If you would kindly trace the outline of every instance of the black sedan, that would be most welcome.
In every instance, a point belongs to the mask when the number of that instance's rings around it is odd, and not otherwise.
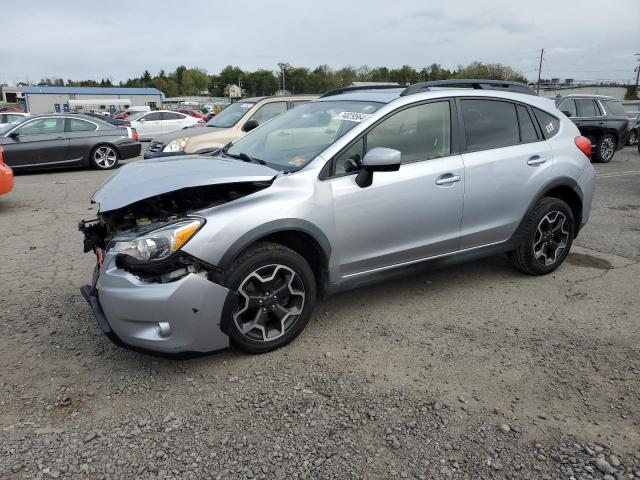
[[[8,125],[0,130],[0,145],[4,151],[4,162],[15,170],[68,167],[75,166],[91,166],[103,170],[115,168],[119,160],[136,157],[140,154],[141,146],[134,129],[114,126],[98,119],[83,115],[73,114],[48,114],[28,117],[20,123]]]

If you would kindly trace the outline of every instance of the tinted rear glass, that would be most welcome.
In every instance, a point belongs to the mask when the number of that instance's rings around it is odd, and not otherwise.
[[[556,135],[559,129],[560,125],[559,119],[551,115],[544,111],[534,107],[533,110],[545,139],[548,139]]]
[[[509,102],[489,100],[461,100],[465,131],[467,150],[475,150],[493,148],[517,144],[520,140],[515,104]]]
[[[614,115],[626,116],[627,115],[623,108],[621,103],[617,101],[613,100],[603,100],[602,103],[605,109],[609,114]]]

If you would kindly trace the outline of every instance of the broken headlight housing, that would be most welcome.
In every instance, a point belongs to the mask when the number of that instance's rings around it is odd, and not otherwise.
[[[189,137],[185,137],[183,138],[179,138],[175,139],[170,142],[163,148],[163,152],[177,152],[184,151]]]
[[[121,253],[132,257],[141,261],[155,261],[164,260],[182,247],[204,224],[204,220],[197,218],[189,218],[189,219],[172,223],[144,233],[138,236],[118,237],[112,239],[107,248],[107,252],[112,253]]]

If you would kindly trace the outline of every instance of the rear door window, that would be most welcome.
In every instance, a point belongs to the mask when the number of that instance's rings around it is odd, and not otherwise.
[[[576,99],[576,104],[578,112],[578,117],[593,117],[598,115],[594,101],[591,99]]]
[[[170,112],[162,112],[162,119],[165,120],[180,120],[184,118],[185,118],[185,116],[178,113]]]
[[[536,129],[527,109],[527,108],[521,105],[517,105],[517,110],[518,120],[520,128],[520,138],[521,142],[525,143],[534,142],[538,140],[538,135]]]
[[[461,101],[464,122],[467,150],[478,150],[495,148],[517,144],[521,142],[515,103],[495,100],[485,100],[467,99]]]
[[[545,139],[551,138],[557,134],[560,126],[560,122],[558,118],[540,109],[534,107],[533,110]]]

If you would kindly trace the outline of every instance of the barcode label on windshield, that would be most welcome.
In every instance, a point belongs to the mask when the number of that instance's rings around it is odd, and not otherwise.
[[[347,121],[360,122],[371,116],[371,114],[360,113],[354,112],[342,112],[332,118],[335,120],[340,120]]]

